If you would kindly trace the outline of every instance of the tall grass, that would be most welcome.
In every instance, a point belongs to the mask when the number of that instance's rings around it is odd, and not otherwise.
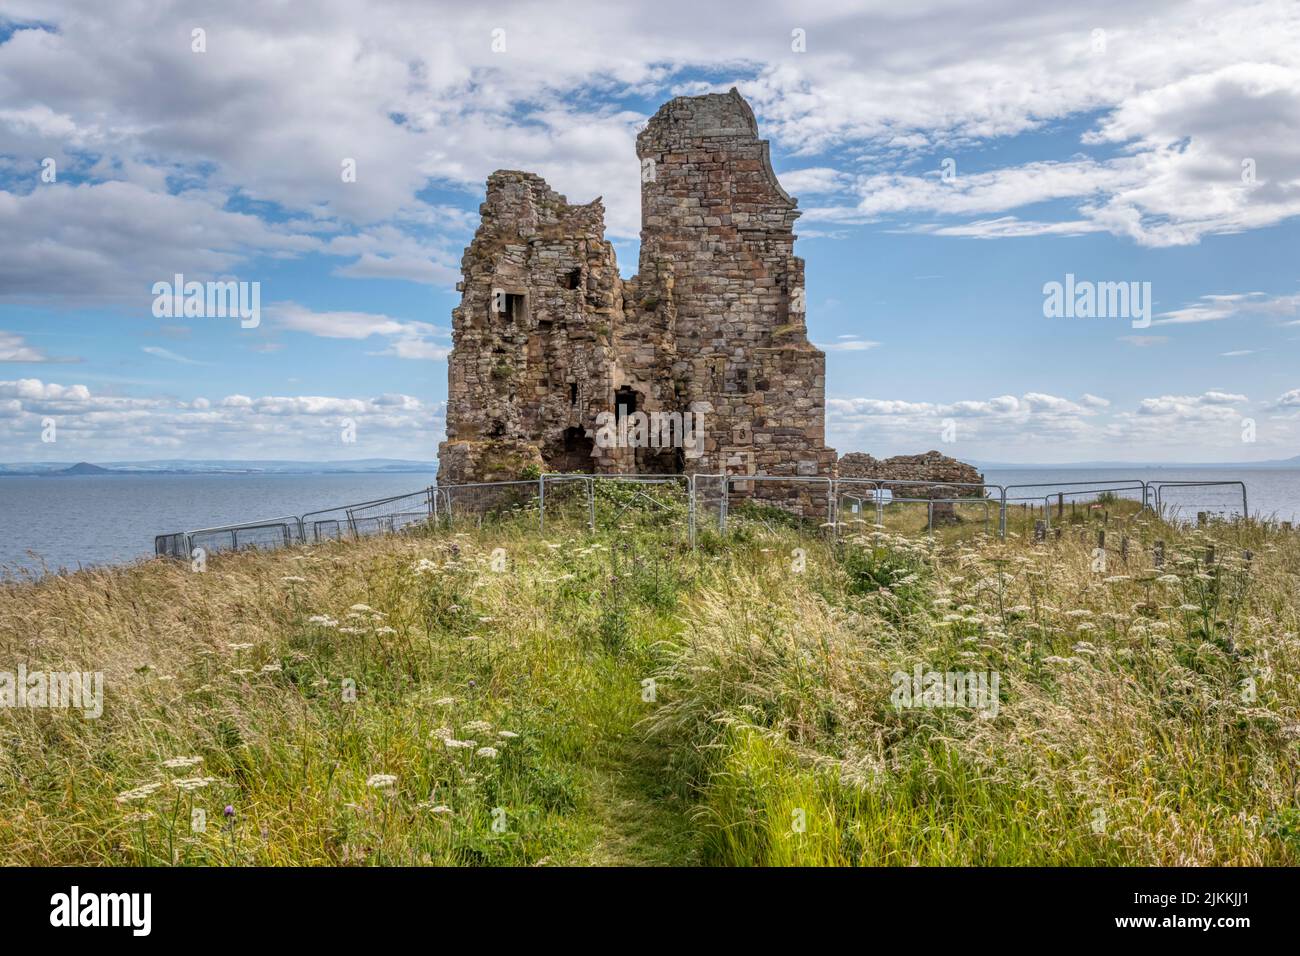
[[[204,573],[168,560],[0,585],[0,668],[104,671],[107,691],[100,720],[57,709],[0,709],[0,862],[8,864],[417,864],[502,865],[614,863],[809,864],[1292,864],[1300,860],[1296,785],[1300,540],[1250,523],[1192,531],[1132,518],[1127,564],[1114,547],[1098,571],[1095,534],[997,541],[972,522],[933,541],[856,524],[835,543],[815,531],[739,511],[726,538],[704,535],[696,552],[681,541],[679,503],[665,493],[657,506],[639,498],[603,498],[598,535],[559,507],[543,539],[526,515],[459,531],[435,530],[306,548],[212,556]],[[997,717],[958,708],[897,709],[890,700],[891,674],[916,667],[999,672]],[[1152,569],[1149,545],[1167,541],[1166,567]]]

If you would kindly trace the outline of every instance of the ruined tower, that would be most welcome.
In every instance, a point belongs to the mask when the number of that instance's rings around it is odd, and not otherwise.
[[[454,311],[446,441],[439,448],[439,483],[516,478],[531,465],[544,472],[748,474],[782,476],[830,475],[836,454],[824,444],[825,355],[806,340],[803,261],[793,254],[796,202],[781,189],[749,106],[734,88],[726,94],[676,98],[659,109],[636,140],[642,175],[642,230],[638,276],[623,280],[604,234],[602,201],[573,206],[533,174],[500,170],[489,177],[480,226],[463,259],[462,301]],[[600,423],[621,412],[678,425],[675,439],[640,441],[635,429],[612,443]],[[683,413],[698,431],[682,430]]]

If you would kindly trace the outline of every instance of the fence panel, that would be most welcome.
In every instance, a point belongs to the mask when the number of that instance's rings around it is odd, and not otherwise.
[[[686,475],[597,475],[592,484],[596,528],[616,527],[629,530],[637,527],[658,529],[669,528],[690,540],[691,482]]]
[[[1047,482],[1006,485],[1002,492],[1003,502],[1002,534],[1007,534],[1009,521],[1015,534],[1032,533],[1035,520],[1044,520],[1048,528],[1061,523],[1075,523],[1088,520],[1095,514],[1110,516],[1112,510],[1119,518],[1129,518],[1150,506],[1149,485],[1140,478],[1081,481]]]
[[[880,514],[882,494],[879,484],[874,479],[856,478],[836,479],[834,487],[835,501],[835,534],[856,534],[871,530],[880,522]]]
[[[438,515],[439,523],[451,527],[470,525],[480,527],[489,524],[525,519],[529,522],[536,520],[538,515],[540,486],[538,481],[528,480],[440,485],[433,499]]]
[[[999,526],[993,523],[994,516],[1000,516],[1001,486],[978,482],[954,482],[908,479],[877,479],[873,480],[878,487],[875,498],[878,508],[876,521],[886,529],[903,534],[932,534],[937,530],[943,530],[946,537],[960,537],[965,533],[985,533],[996,531]],[[996,508],[987,496],[992,492],[999,494]]]
[[[594,476],[586,474],[546,473],[542,475],[537,483],[539,491],[538,512],[539,528],[545,533],[549,521],[551,530],[570,528],[585,523],[589,531],[594,531],[596,526]]]
[[[246,548],[269,548],[395,532],[425,524],[441,527],[521,520],[541,528],[627,528],[640,524],[661,529],[668,523],[683,528],[692,547],[701,533],[725,533],[729,526],[775,531],[780,527],[816,528],[849,533],[879,525],[910,533],[930,533],[953,526],[1001,533],[1033,533],[1035,524],[1076,523],[1102,515],[1127,521],[1151,507],[1173,521],[1211,515],[1232,519],[1248,515],[1246,485],[1240,481],[1192,481],[1124,479],[1007,485],[911,480],[761,475],[604,475],[547,473],[538,479],[434,486],[407,494],[263,521],[156,535],[154,545],[156,555],[188,559],[196,547],[210,553]]]
[[[436,498],[431,488],[422,491],[346,508],[347,522],[354,536],[362,536],[379,533],[393,533],[414,525],[428,524],[434,518]]]
[[[295,515],[266,521],[224,526],[188,532],[186,536],[190,554],[199,548],[208,555],[226,551],[252,548],[261,549],[272,549],[301,542],[300,521]]]
[[[727,476],[720,474],[713,475],[698,473],[690,476],[691,507],[689,517],[689,543],[695,546],[701,533],[719,534],[724,530],[726,513],[726,488]]]
[[[731,475],[726,477],[722,525],[724,531],[732,528],[752,526],[775,532],[779,526],[828,529],[834,528],[834,495],[832,478],[815,476]]]
[[[1166,520],[1179,521],[1199,520],[1202,515],[1231,520],[1249,515],[1245,482],[1237,481],[1172,481],[1158,480],[1150,483],[1153,497],[1152,505]]]

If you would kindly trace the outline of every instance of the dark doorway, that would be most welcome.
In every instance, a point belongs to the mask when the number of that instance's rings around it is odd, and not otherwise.
[[[594,443],[592,438],[586,435],[584,429],[577,427],[569,427],[564,432],[548,460],[549,469],[556,472],[577,473],[591,473],[595,470],[592,455]]]
[[[647,448],[637,449],[635,456],[637,474],[672,475],[685,474],[685,457],[683,449],[679,447],[655,448]]]

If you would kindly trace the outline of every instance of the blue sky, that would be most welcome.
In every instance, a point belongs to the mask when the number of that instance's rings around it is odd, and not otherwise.
[[[441,435],[454,285],[487,174],[498,167],[535,170],[576,203],[601,195],[624,274],[634,271],[639,214],[635,131],[670,96],[738,88],[753,105],[779,177],[803,210],[796,250],[806,259],[809,336],[828,351],[828,437],[837,450],[899,455],[937,448],[959,457],[1005,461],[1284,459],[1300,451],[1300,16],[1294,3],[1098,3],[1085,9],[961,3],[745,5],[745,15],[673,2],[638,10],[575,2],[558,13],[523,4],[322,3],[310,19],[255,2],[88,4],[7,0],[0,8],[0,461],[173,458],[432,458]],[[259,282],[262,322],[247,330],[234,318],[155,318],[151,287],[179,272],[189,279]],[[1070,275],[1087,281],[1151,283],[1151,326],[1137,329],[1130,318],[1045,318],[1043,285]],[[357,181],[344,183],[340,166],[354,159]]]

